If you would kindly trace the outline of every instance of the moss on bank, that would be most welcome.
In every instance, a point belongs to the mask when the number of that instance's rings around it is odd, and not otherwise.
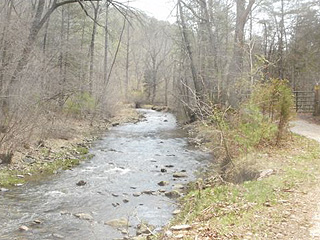
[[[63,150],[54,154],[46,161],[35,161],[34,163],[26,165],[22,167],[17,169],[5,168],[0,170],[0,187],[10,187],[26,183],[27,181],[31,181],[36,180],[43,177],[55,174],[62,170],[70,169],[78,165],[82,162],[93,157],[93,155],[89,153],[89,148],[87,147],[79,146],[75,148]],[[40,154],[44,157],[47,157],[51,154],[47,148],[41,148]]]

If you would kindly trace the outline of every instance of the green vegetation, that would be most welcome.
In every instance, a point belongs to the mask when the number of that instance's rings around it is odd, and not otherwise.
[[[81,155],[85,155],[89,153],[89,149],[86,147],[82,147],[78,146],[76,149],[76,152],[80,154]]]
[[[203,189],[196,188],[190,191],[188,195],[182,200],[183,209],[181,214],[174,220],[173,224],[196,224],[209,227],[211,232],[215,232],[219,237],[232,233],[232,239],[237,239],[245,233],[250,232],[258,239],[262,236],[272,238],[274,233],[269,229],[286,220],[287,216],[285,209],[290,209],[293,196],[298,197],[293,193],[307,191],[316,186],[317,182],[315,176],[320,174],[320,147],[318,143],[294,135],[292,139],[284,148],[267,149],[250,154],[249,159],[256,159],[255,166],[260,169],[273,169],[272,175],[258,180],[246,181],[240,184],[214,184]]]
[[[65,102],[64,107],[64,111],[68,114],[70,114],[76,116],[80,116],[84,113],[87,113],[93,111],[96,105],[96,101],[95,100],[89,93],[85,92],[84,93],[80,93],[76,95],[71,97]]]
[[[316,183],[315,175],[320,173],[320,167],[318,163],[320,159],[320,149],[319,144],[291,134],[288,130],[289,121],[294,117],[292,94],[287,82],[274,79],[269,82],[255,86],[254,90],[250,98],[240,106],[239,110],[214,108],[208,119],[196,124],[195,129],[199,136],[206,139],[205,146],[213,151],[219,166],[214,166],[215,171],[208,172],[208,179],[199,181],[206,184],[194,184],[187,196],[182,201],[182,211],[171,224],[187,224],[196,225],[196,229],[188,233],[191,240],[193,235],[222,239],[242,239],[248,231],[254,239],[268,239],[275,236],[271,228],[279,224],[287,218],[286,212],[287,206],[283,202],[290,204],[293,192],[311,189]],[[215,170],[220,167],[220,171]],[[189,239],[186,235],[184,239]]]
[[[239,113],[229,121],[230,129],[234,129],[229,134],[239,146],[241,150],[247,152],[256,148],[260,145],[269,144],[278,144],[285,136],[289,121],[294,117],[293,106],[294,106],[293,95],[287,81],[277,79],[273,79],[266,83],[258,84],[254,87],[253,92],[249,99],[241,105]]]
[[[13,186],[17,184],[22,184],[28,181],[36,180],[43,177],[50,175],[55,174],[59,171],[66,170],[78,165],[82,162],[93,157],[93,154],[88,154],[89,152],[88,148],[84,147],[76,147],[74,151],[68,150],[62,151],[51,156],[50,161],[42,161],[27,165],[20,169],[4,169],[0,170],[0,187],[8,187]],[[42,156],[46,157],[50,154],[47,148],[44,148],[40,151]]]

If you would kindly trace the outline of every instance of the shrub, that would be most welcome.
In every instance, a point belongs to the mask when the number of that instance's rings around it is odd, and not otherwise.
[[[80,116],[84,113],[92,112],[94,110],[96,103],[95,99],[88,93],[87,92],[83,92],[85,93],[78,94],[71,97],[67,100],[64,106],[64,110],[67,114],[71,114],[75,116]]]
[[[286,81],[274,79],[269,82],[256,85],[251,95],[247,101],[241,104],[239,109],[232,109],[230,108],[224,109],[219,105],[211,109],[212,115],[208,117],[209,122],[214,126],[214,131],[218,133],[214,145],[220,142],[220,146],[214,148],[214,154],[220,159],[217,159],[220,166],[219,171],[221,176],[228,181],[237,182],[257,176],[257,170],[253,168],[249,169],[251,162],[246,160],[244,164],[240,164],[239,159],[243,158],[246,159],[249,153],[261,146],[272,145],[279,142],[284,136],[289,122],[293,115],[293,95]],[[234,158],[238,160],[235,163]]]
[[[240,145],[240,149],[247,151],[252,149],[263,143],[268,143],[273,140],[276,135],[277,129],[276,125],[270,121],[270,119],[264,115],[263,115],[258,106],[252,103],[249,103],[241,106],[244,108],[240,111],[239,120],[235,123],[239,126],[234,126],[234,140]]]
[[[270,121],[277,123],[278,127],[277,134],[277,144],[283,138],[286,132],[289,122],[293,118],[294,114],[293,107],[294,107],[294,103],[292,91],[288,83],[289,82],[285,80],[273,79],[268,82],[263,84],[258,84],[255,89],[250,99],[250,103],[257,105],[259,109],[264,115],[269,117]]]
[[[140,108],[142,103],[145,102],[145,95],[143,91],[138,90],[134,90],[130,92],[129,95],[128,99],[129,101],[134,103],[136,108]]]

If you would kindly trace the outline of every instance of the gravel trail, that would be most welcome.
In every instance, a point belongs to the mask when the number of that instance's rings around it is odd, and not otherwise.
[[[304,120],[298,120],[293,122],[292,121],[292,125],[291,130],[292,132],[306,137],[317,141],[320,143],[320,125],[310,123]],[[312,220],[311,219],[312,226],[309,231],[310,233],[310,237],[313,239],[320,239],[320,203],[319,201],[317,208],[318,209],[314,212]],[[320,193],[320,188],[318,189],[319,193]]]

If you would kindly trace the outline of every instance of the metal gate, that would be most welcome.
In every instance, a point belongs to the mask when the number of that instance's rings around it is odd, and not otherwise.
[[[314,113],[315,109],[315,92],[313,91],[294,91],[295,107],[296,112],[305,113]]]

